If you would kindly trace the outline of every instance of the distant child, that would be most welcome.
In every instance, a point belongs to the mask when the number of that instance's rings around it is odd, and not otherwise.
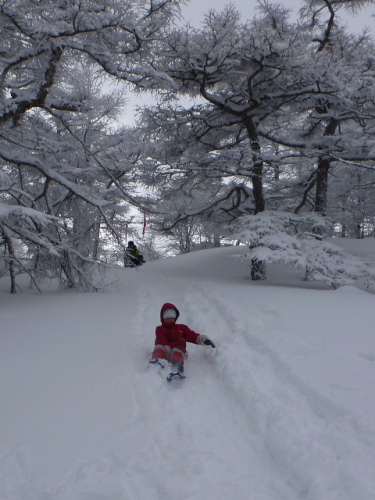
[[[164,366],[163,359],[171,363],[173,371],[183,373],[184,369],[184,363],[187,357],[186,344],[188,342],[200,345],[209,345],[214,348],[215,345],[207,336],[199,334],[193,331],[187,326],[183,324],[177,324],[176,322],[180,314],[177,308],[173,304],[167,303],[162,306],[160,314],[161,326],[156,327],[156,331],[155,348],[152,355],[151,363]]]
[[[133,241],[129,241],[126,249],[124,261],[126,267],[127,266],[129,261],[134,265],[138,266],[145,262],[143,256]]]

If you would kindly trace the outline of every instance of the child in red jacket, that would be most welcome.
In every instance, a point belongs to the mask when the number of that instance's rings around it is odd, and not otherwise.
[[[173,371],[183,373],[184,367],[184,362],[187,358],[186,343],[188,342],[200,345],[210,345],[215,348],[215,345],[207,336],[199,334],[191,330],[187,325],[181,324],[177,324],[176,322],[180,314],[177,308],[173,304],[167,303],[161,307],[160,317],[162,325],[156,328],[155,348],[152,355],[151,363],[164,366],[163,359],[171,363]]]

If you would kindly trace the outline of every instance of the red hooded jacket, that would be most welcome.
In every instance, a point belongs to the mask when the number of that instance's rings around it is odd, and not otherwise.
[[[183,324],[177,324],[165,323],[163,319],[163,312],[167,309],[171,308],[176,310],[177,314],[177,320],[180,314],[177,308],[173,304],[167,303],[162,306],[160,314],[162,325],[156,328],[156,334],[155,345],[160,345],[169,346],[171,349],[176,348],[186,353],[186,343],[188,342],[198,344],[199,334],[193,331],[187,326]]]

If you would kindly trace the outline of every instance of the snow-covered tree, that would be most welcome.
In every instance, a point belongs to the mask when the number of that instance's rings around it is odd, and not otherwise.
[[[374,66],[371,55],[374,46],[369,38],[349,35],[341,30],[336,33],[336,41],[329,50],[317,51],[313,44],[306,48],[304,53],[305,65],[304,78],[310,82],[312,91],[301,95],[294,103],[293,121],[287,113],[278,116],[273,130],[261,127],[260,134],[264,135],[276,145],[273,161],[277,166],[277,177],[272,181],[273,185],[268,204],[269,208],[277,208],[299,212],[303,210],[313,210],[320,214],[334,216],[337,206],[334,202],[334,187],[338,184],[333,182],[331,191],[328,179],[341,178],[351,165],[354,170],[360,168],[371,170],[374,159],[374,147],[372,131],[374,114],[373,103],[375,89],[372,76]]]
[[[360,239],[374,234],[375,228],[375,188],[374,181],[375,173],[373,167],[364,168],[364,164],[358,165],[350,165],[340,167],[340,175],[335,176],[335,170],[331,177],[327,211],[332,219],[336,222],[336,234],[343,237],[348,237]]]
[[[158,69],[169,76],[174,85],[162,89],[161,102],[159,106],[145,112],[144,118],[146,126],[165,141],[160,160],[162,166],[167,164],[189,176],[200,177],[202,183],[206,179],[236,180],[235,190],[231,182],[226,183],[226,193],[223,189],[210,207],[216,202],[218,207],[231,198],[236,200],[232,207],[238,216],[241,205],[257,214],[265,209],[264,178],[265,157],[267,153],[267,140],[259,134],[262,126],[273,126],[272,117],[286,106],[290,114],[290,102],[303,91],[310,91],[310,82],[307,90],[298,72],[293,56],[301,51],[306,44],[305,33],[288,22],[288,11],[279,6],[264,4],[262,8],[262,17],[244,24],[240,22],[239,14],[232,6],[219,13],[212,11],[206,16],[201,30],[188,27],[172,32],[157,62]],[[187,109],[174,104],[174,99],[184,96],[198,99],[198,103]],[[263,279],[263,270],[261,263],[254,261],[252,271],[253,279]],[[207,212],[206,198],[196,206],[196,213]],[[249,190],[253,206],[249,207]],[[228,202],[224,208],[229,212],[230,208]],[[241,190],[240,203],[236,201]]]
[[[282,262],[292,267],[302,270],[306,281],[320,281],[335,287],[356,283],[359,281],[367,286],[375,281],[375,267],[356,256],[346,253],[338,246],[317,235],[327,232],[327,228],[330,224],[328,220],[315,213],[299,215],[283,212],[265,211],[259,214],[251,216],[243,216],[237,220],[233,228],[233,238],[249,246],[249,252],[246,257],[252,259],[256,258],[266,263]]]
[[[152,75],[156,78],[152,68],[144,59],[178,7],[178,0],[86,0],[78,2],[74,0],[14,0],[0,2],[0,167],[0,202],[11,207],[20,207],[21,212],[2,211],[0,247],[9,268],[21,267],[11,239],[22,241],[23,258],[30,261],[22,267],[35,274],[59,276],[69,286],[80,284],[88,288],[96,287],[92,274],[91,263],[99,261],[101,243],[107,234],[121,246],[121,228],[125,223],[124,215],[129,203],[138,204],[132,197],[131,186],[133,179],[131,172],[138,155],[131,132],[111,130],[111,126],[120,115],[126,102],[123,90],[102,92],[103,75],[126,82],[144,86]],[[27,210],[51,215],[42,223]],[[21,213],[22,217],[15,217],[14,213]]]
[[[298,212],[310,197],[314,211],[323,215],[327,215],[329,175],[333,168],[337,171],[351,162],[357,166],[363,162],[363,167],[374,160],[372,136],[369,132],[373,126],[374,109],[373,105],[375,88],[373,79],[374,65],[372,55],[374,48],[373,43],[366,32],[356,37],[343,29],[338,16],[341,8],[350,11],[353,15],[366,5],[375,4],[374,0],[305,0],[305,5],[300,12],[305,29],[311,33],[311,42],[304,53],[304,58],[308,60],[311,70],[303,72],[315,88],[314,95],[302,96],[300,100],[301,110],[305,109],[305,114],[295,123],[302,133],[296,134],[289,126],[286,142],[292,137],[295,141],[292,147],[297,145],[298,140],[302,143],[301,159],[307,158],[309,166],[305,175],[304,196],[297,210]],[[313,200],[311,196],[313,186],[315,193]],[[311,166],[311,158],[314,158],[313,170]]]
[[[235,218],[245,212],[258,213],[267,207],[299,212],[307,209],[325,215],[327,211],[328,177],[331,167],[347,161],[372,161],[371,148],[366,148],[372,140],[367,131],[372,125],[372,58],[372,44],[367,36],[356,37],[348,34],[338,25],[326,26],[330,21],[318,23],[320,11],[337,12],[339,4],[328,0],[324,2],[309,2],[302,14],[310,22],[303,24],[290,23],[287,9],[264,2],[259,3],[261,16],[242,24],[234,7],[229,7],[220,13],[212,11],[206,16],[201,30],[188,27],[172,32],[157,62],[157,68],[172,79],[173,85],[163,85],[159,106],[144,111],[142,123],[154,142],[154,152],[158,160],[157,168],[174,176],[177,191],[191,179],[203,185],[207,179],[224,182],[216,195],[196,200],[195,209],[180,213],[178,221],[202,213],[211,213],[214,207]],[[263,279],[263,269],[260,262],[254,261],[252,271],[253,279]],[[192,106],[178,104],[181,97],[194,99]],[[367,2],[354,2],[358,8]]]
[[[201,175],[193,176],[185,176],[171,166],[163,165],[158,165],[154,172],[154,182],[153,199],[158,201],[147,204],[150,208],[149,215],[149,222],[152,228],[165,236],[169,248],[176,253],[187,253],[197,248],[220,246],[220,241],[227,231],[228,216],[225,212],[225,206],[232,210],[234,197],[227,196],[227,186],[219,179],[204,179]],[[197,213],[197,208],[205,203],[205,213]],[[223,201],[219,203],[220,195]]]

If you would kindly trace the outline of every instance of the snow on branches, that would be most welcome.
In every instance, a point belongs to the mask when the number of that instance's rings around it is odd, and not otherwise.
[[[329,230],[331,225],[327,219],[315,213],[307,213],[299,215],[284,212],[267,211],[254,215],[241,216],[235,224],[233,238],[249,246],[249,252],[245,257],[269,263],[283,262],[289,266],[305,270],[305,281],[320,281],[335,287],[351,284],[361,281],[367,286],[375,281],[375,267],[356,256],[347,253],[338,246],[324,239],[321,235]]]
[[[28,270],[33,276],[56,277],[69,287],[82,286],[86,289],[97,289],[93,276],[97,265],[105,262],[108,240],[112,248],[123,249],[122,237],[129,205],[138,205],[129,188],[134,184],[133,166],[140,154],[126,130],[114,129],[123,113],[126,100],[124,85],[112,88],[107,94],[103,87],[117,80],[146,87],[149,81],[163,80],[166,76],[156,72],[146,57],[156,42],[165,36],[165,28],[178,10],[180,0],[93,0],[78,2],[62,0],[36,2],[32,0],[14,0],[0,3],[0,47],[0,260],[5,262],[14,278],[18,271]]]

